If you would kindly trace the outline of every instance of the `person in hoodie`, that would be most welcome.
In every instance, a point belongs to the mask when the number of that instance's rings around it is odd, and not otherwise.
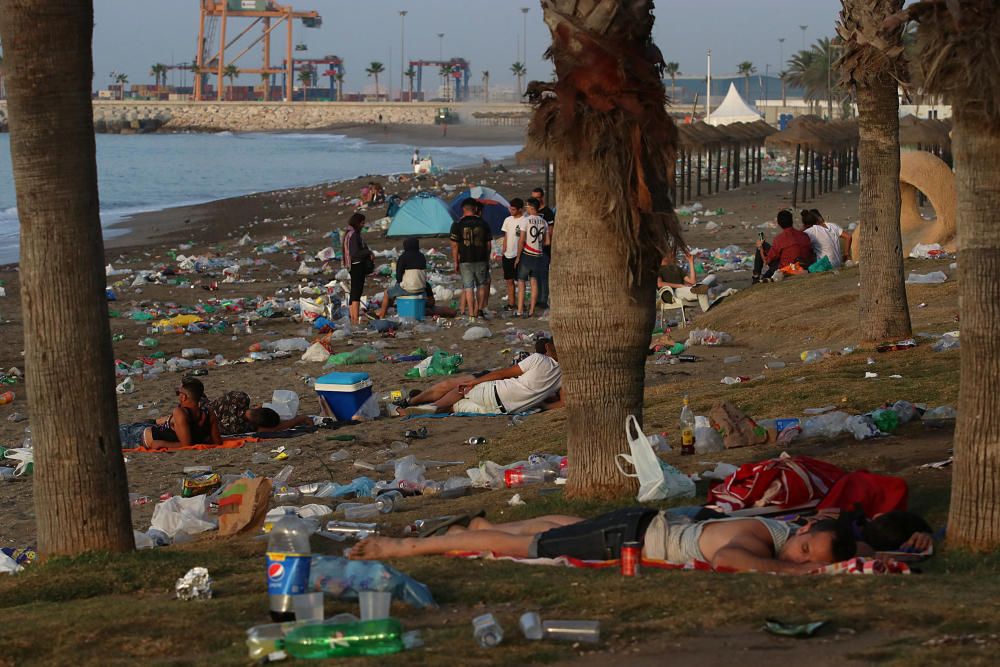
[[[424,294],[427,286],[426,272],[427,264],[426,258],[419,248],[419,242],[418,238],[408,237],[403,242],[403,251],[396,262],[396,283],[387,290],[378,314],[378,319],[384,319],[390,306],[396,298],[403,296],[418,296]]]

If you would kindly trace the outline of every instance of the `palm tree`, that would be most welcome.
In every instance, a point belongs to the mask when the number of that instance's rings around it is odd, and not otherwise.
[[[374,77],[375,83],[375,98],[377,102],[380,96],[379,89],[379,76],[384,70],[383,64],[379,62],[371,62],[369,67],[365,69],[369,77]]]
[[[414,97],[413,89],[414,85],[414,79],[417,74],[414,68],[411,66],[404,72],[404,76],[408,79],[409,97],[409,101],[413,103]]]
[[[675,91],[676,77],[682,73],[679,69],[679,63],[675,62],[668,62],[663,69],[664,73],[671,77],[671,87],[670,102],[673,103],[676,101]]]
[[[155,86],[158,94],[160,92],[161,78],[164,85],[166,84],[167,70],[166,66],[161,63],[157,63],[152,65],[149,73],[155,77]]]
[[[489,104],[489,86],[490,72],[487,70],[482,72],[482,76],[484,91],[484,101]]]
[[[675,166],[677,131],[666,111],[666,91],[658,68],[659,51],[651,42],[653,0],[632,1],[604,0],[584,4],[575,0],[548,0],[541,6],[554,40],[549,51],[557,73],[556,85],[539,85],[539,92],[552,91],[555,95],[538,95],[529,134],[532,145],[554,158],[559,176],[558,202],[559,218],[572,221],[575,232],[553,247],[551,279],[552,327],[559,345],[566,408],[570,474],[566,493],[573,497],[617,497],[635,488],[615,467],[615,455],[622,451],[622,429],[628,415],[642,416],[646,350],[655,317],[656,271],[664,254],[684,246],[668,186]]]
[[[20,278],[27,394],[34,447],[33,493],[36,518],[37,548],[43,558],[97,551],[131,551],[134,547],[126,474],[119,441],[111,338],[105,294],[104,253],[99,212],[95,141],[91,99],[93,0],[52,0],[46,3],[4,2],[0,17],[0,37],[6,56],[10,148],[20,226]],[[54,321],[72,321],[73,327],[53,326]],[[71,383],[77,390],[66,393],[64,383]]]
[[[993,277],[1000,268],[1000,240],[996,232],[996,208],[1000,203],[1000,179],[995,178],[997,157],[1000,153],[1000,74],[996,67],[996,27],[1000,22],[1000,6],[993,0],[965,0],[943,3],[923,0],[907,7],[897,20],[918,20],[918,49],[924,70],[924,86],[931,94],[944,96],[952,106],[954,128],[952,134],[957,195],[957,226],[961,261],[958,269],[959,301],[961,305],[962,339],[958,420],[954,440],[954,462],[947,538],[951,546],[981,551],[995,551],[1000,545],[1000,516],[995,509],[1000,501],[1000,447],[997,436],[1000,431],[1000,406],[995,386],[1000,370],[1000,352],[995,343],[1000,333],[996,314],[1000,308],[1000,288]]]
[[[781,71],[778,75],[781,82],[781,93],[782,105],[783,107],[787,106],[787,97],[786,92],[787,84],[789,73],[786,71]]]
[[[312,70],[304,69],[298,72],[297,78],[302,85],[303,95],[303,102],[308,101],[308,92],[309,88],[312,83],[312,78],[313,74]]]
[[[884,21],[902,9],[904,0],[843,0],[837,31],[843,40],[844,52],[839,62],[842,85],[853,87],[858,107],[860,194],[861,243],[859,248],[860,280],[860,339],[868,343],[906,339],[912,334],[905,287],[900,219],[900,168],[898,80],[905,78],[906,66],[903,57],[902,28],[882,29]]]
[[[751,61],[743,61],[738,66],[738,73],[745,77],[745,82],[744,97],[749,100],[749,84],[751,75],[758,71]]]
[[[205,70],[195,62],[191,62],[188,68],[192,73],[195,101],[201,101],[203,91],[202,89]]]
[[[845,92],[840,85],[831,85],[830,71],[833,66],[831,59],[834,46],[829,38],[821,38],[809,50],[800,51],[792,56],[788,62],[787,73],[787,81],[792,85],[804,89],[804,98],[813,105],[821,101],[830,99],[834,96],[839,97]]]
[[[444,97],[445,101],[450,101],[450,85],[448,79],[451,73],[451,67],[447,65],[441,65],[438,72],[444,91]]]
[[[523,79],[527,71],[525,66],[520,62],[516,62],[511,65],[510,71],[516,76],[518,95],[523,97],[524,91],[522,84]]]
[[[266,73],[260,74],[261,78],[262,96],[264,102],[269,101],[270,83],[270,74]]]
[[[334,78],[336,83],[337,93],[337,101],[343,101],[343,90],[344,76],[343,71],[338,71]]]
[[[231,102],[233,96],[233,85],[235,78],[239,76],[240,70],[235,64],[231,63],[225,66],[223,70],[223,77],[229,79],[229,91],[228,96]]]
[[[124,101],[125,91],[125,87],[128,82],[128,78],[127,74],[122,73],[118,73],[115,77],[116,82],[120,85],[120,99]]]

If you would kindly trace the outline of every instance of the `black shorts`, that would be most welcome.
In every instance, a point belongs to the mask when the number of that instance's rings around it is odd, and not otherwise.
[[[642,507],[631,507],[613,511],[597,517],[547,531],[538,536],[530,554],[533,557],[552,558],[566,556],[582,560],[614,560],[619,558],[622,545],[627,542],[642,542],[646,530],[658,511]]]
[[[364,290],[364,285],[366,276],[361,263],[353,263],[350,269],[350,303],[360,302]]]
[[[503,257],[502,262],[503,276],[504,280],[516,280],[516,258],[511,258]]]

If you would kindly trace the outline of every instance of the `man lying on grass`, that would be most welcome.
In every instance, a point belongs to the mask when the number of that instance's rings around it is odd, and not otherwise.
[[[423,538],[393,538],[374,536],[361,541],[350,552],[351,559],[366,560],[447,553],[452,551],[479,552],[491,551],[503,555],[526,558],[566,556],[582,560],[611,560],[619,558],[622,544],[633,541],[642,542],[642,558],[680,564],[696,560],[707,562],[717,568],[788,574],[802,574],[855,556],[856,544],[848,523],[834,520],[821,520],[797,529],[787,523],[765,518],[734,518],[689,522],[668,521],[665,513],[641,507],[616,510],[592,519],[555,515],[504,524],[494,524],[482,518],[472,519],[467,529],[455,525],[445,535]]]

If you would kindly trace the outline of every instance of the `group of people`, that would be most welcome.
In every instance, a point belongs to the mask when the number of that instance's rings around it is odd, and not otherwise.
[[[501,228],[501,250],[503,275],[507,286],[507,301],[503,310],[514,311],[518,317],[529,317],[548,307],[549,269],[555,212],[545,204],[545,190],[536,187],[526,201],[516,197],[510,202],[509,213]],[[468,198],[461,203],[463,216],[450,227],[449,240],[454,271],[461,277],[462,289],[458,314],[486,320],[491,281],[491,257],[493,253],[493,232],[482,216],[483,204],[473,198]],[[365,215],[357,211],[351,217],[342,239],[343,265],[350,272],[349,317],[353,326],[360,323],[360,309],[366,278],[375,270],[374,255],[362,236]],[[395,283],[386,291],[378,312],[378,318],[385,318],[391,304],[401,296],[426,295],[428,312],[434,312],[433,292],[427,282],[427,259],[420,250],[418,238],[407,238],[403,244],[403,251],[396,263]],[[439,314],[450,314],[447,308],[440,308]],[[530,300],[526,295],[530,284]]]
[[[752,278],[753,283],[770,282],[776,272],[796,264],[803,269],[824,258],[828,260],[831,268],[838,268],[850,257],[852,235],[836,224],[826,221],[817,209],[801,210],[802,230],[795,229],[792,211],[786,210],[778,211],[776,221],[781,230],[775,237],[772,243],[767,243],[761,234],[756,244],[755,260]]]

